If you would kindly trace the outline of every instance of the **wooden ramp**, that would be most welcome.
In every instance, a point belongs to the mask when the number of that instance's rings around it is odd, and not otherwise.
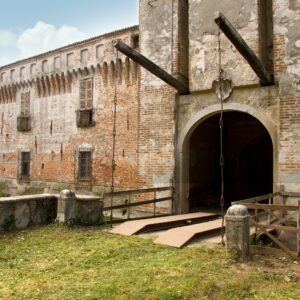
[[[183,226],[202,222],[206,222],[213,219],[217,219],[218,215],[211,213],[203,213],[199,212],[197,213],[191,213],[187,214],[177,215],[162,217],[152,218],[148,219],[131,221],[127,221],[115,227],[109,231],[110,233],[122,235],[126,236],[130,236],[138,233],[159,230],[168,229],[174,227]]]
[[[210,221],[202,223],[170,229],[164,233],[159,236],[153,243],[159,244],[166,245],[178,248],[182,247],[186,244],[192,239],[199,236],[204,235],[211,234],[215,232],[220,231],[222,223],[221,218],[216,220]]]

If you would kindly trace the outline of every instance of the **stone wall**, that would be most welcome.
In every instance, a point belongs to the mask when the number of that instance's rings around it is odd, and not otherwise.
[[[0,230],[23,229],[28,227],[33,226],[48,224],[54,221],[56,217],[57,207],[57,198],[55,195],[45,194],[29,196],[23,196],[0,198]]]
[[[299,115],[299,64],[299,34],[295,32],[299,25],[299,6],[296,1],[274,1],[273,3],[273,25],[274,29],[273,48],[274,55],[273,59],[275,84],[270,87],[260,87],[258,78],[246,62],[224,35],[221,33],[222,63],[225,77],[231,80],[232,86],[232,94],[226,101],[224,105],[225,111],[239,111],[248,113],[260,121],[268,131],[272,139],[273,145],[273,189],[278,191],[280,184],[284,184],[288,190],[299,190],[299,178],[300,174],[299,161]],[[187,202],[189,185],[188,172],[188,154],[189,137],[198,124],[210,116],[220,111],[220,103],[213,86],[213,81],[218,79],[218,29],[213,20],[216,12],[221,11],[230,21],[257,55],[260,56],[259,24],[259,1],[245,1],[241,0],[231,1],[208,1],[190,0],[189,4],[190,58],[190,87],[192,95],[178,97],[176,111],[176,177],[178,197],[178,210],[186,210],[185,203]]]
[[[0,84],[0,162],[0,178],[21,189],[25,186],[44,186],[57,189],[67,188],[90,189],[99,190],[110,184],[111,174],[112,129],[113,115],[113,102],[116,90],[118,102],[116,129],[117,133],[116,152],[117,167],[116,176],[116,185],[129,187],[138,185],[137,157],[138,119],[139,98],[138,93],[138,66],[121,54],[117,55],[112,44],[115,39],[120,39],[131,45],[133,37],[138,36],[138,27],[133,27],[85,41],[43,54],[0,68],[1,79]],[[93,115],[94,126],[82,128],[76,126],[76,112],[79,108],[80,79],[93,78]],[[89,149],[92,153],[92,178],[86,181],[78,180],[78,149]],[[21,95],[25,92],[30,92],[30,121],[31,129],[26,132],[17,131],[17,118],[21,112]],[[30,176],[27,180],[17,180],[20,170],[20,151],[31,151]],[[119,71],[117,80],[115,72],[118,64]]]
[[[116,187],[123,188],[166,186],[176,180],[178,200],[184,202],[189,183],[185,174],[186,147],[190,135],[199,122],[220,111],[220,104],[214,89],[214,81],[218,79],[218,29],[213,20],[216,12],[221,11],[239,32],[257,56],[261,56],[259,0],[162,0],[152,1],[140,0],[140,27],[130,28],[72,45],[1,68],[0,97],[0,179],[17,183],[19,151],[30,150],[32,154],[30,184],[38,186],[45,185],[49,187],[102,190],[109,186],[111,178],[112,127],[113,102],[115,93],[114,74],[117,63],[117,58],[111,42],[119,38],[133,46],[134,36],[140,35],[139,51],[155,63],[181,81],[189,83],[191,95],[181,96],[172,88],[144,69],[140,68],[120,54],[123,70],[122,76],[117,79],[118,108],[117,112],[116,175]],[[299,128],[300,58],[300,37],[298,31],[300,19],[299,1],[273,0],[273,24],[274,34],[273,43],[274,85],[267,87],[260,86],[259,79],[228,39],[221,33],[222,63],[225,77],[231,81],[232,92],[224,105],[224,109],[248,113],[260,121],[268,131],[273,143],[273,186],[275,191],[283,183],[289,191],[299,190],[300,164]],[[94,78],[93,102],[95,126],[83,128],[76,127],[76,113],[79,103],[79,79]],[[30,91],[31,99],[30,108],[32,120],[31,132],[16,132],[16,121],[21,105],[21,92]],[[78,181],[78,152],[80,148],[92,150],[92,180]]]
[[[174,177],[174,166],[175,100],[176,91],[147,71],[142,68],[141,73],[140,100],[141,102],[140,115],[139,146],[139,171],[144,184],[148,186],[164,186],[172,184]],[[141,53],[173,76],[184,82],[188,82],[188,31],[188,1],[183,0],[161,1],[154,1],[150,4],[146,1],[140,0],[140,34],[141,46],[140,44]]]
[[[274,7],[274,66],[279,88],[280,105],[279,118],[279,144],[280,148],[279,159],[279,171],[281,183],[285,185],[287,191],[299,191],[300,173],[300,139],[299,135],[300,125],[300,35],[298,29],[300,25],[300,6],[299,1],[289,0],[291,1],[284,1],[274,0]]]
[[[0,197],[0,231],[5,230],[23,229],[29,227],[49,224],[55,221],[58,216],[58,201],[59,195],[49,194],[36,194],[38,195],[33,195],[9,197]],[[74,218],[73,222],[82,225],[99,225],[102,220],[102,201],[99,197],[84,195],[75,195],[73,192],[74,196],[75,205]]]

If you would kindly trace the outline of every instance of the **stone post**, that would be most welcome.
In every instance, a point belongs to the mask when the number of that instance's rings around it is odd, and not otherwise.
[[[226,223],[226,232],[227,252],[233,252],[237,254],[239,259],[244,260],[248,260],[250,252],[250,218],[247,207],[240,205],[234,205],[229,208],[225,217]]]
[[[58,199],[57,210],[57,222],[60,223],[64,223],[68,224],[73,223],[76,217],[76,210],[77,202],[75,193],[69,190],[64,190],[60,192],[60,195]]]

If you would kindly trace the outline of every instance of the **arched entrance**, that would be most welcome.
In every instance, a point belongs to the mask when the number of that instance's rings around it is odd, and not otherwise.
[[[225,128],[224,135],[225,173],[225,205],[229,206],[232,201],[243,199],[272,192],[276,181],[277,134],[276,128],[273,124],[263,113],[248,105],[231,103],[225,103],[224,108],[224,124]],[[209,208],[219,207],[220,188],[219,143],[219,105],[212,105],[193,115],[183,128],[179,132],[177,141],[176,170],[176,198],[173,208],[175,213],[184,213]]]
[[[268,132],[264,126],[255,118],[247,113],[237,112],[224,112],[224,148],[225,164],[224,168],[225,182],[225,205],[230,206],[231,201],[234,201],[271,193],[273,189],[273,152],[272,141]],[[220,114],[218,113],[208,118],[197,126],[190,137],[189,148],[189,211],[196,211],[205,208],[210,208],[219,207],[219,201],[221,185],[219,160],[220,156],[220,143],[219,122]]]

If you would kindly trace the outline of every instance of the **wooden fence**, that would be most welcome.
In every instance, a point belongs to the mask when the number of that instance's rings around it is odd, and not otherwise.
[[[148,206],[152,204],[152,213],[151,217],[161,216],[161,213],[157,212],[158,208],[157,203],[168,201],[171,201],[170,213],[172,211],[173,195],[173,189],[172,185],[167,187],[163,187],[142,189],[131,190],[123,191],[117,191],[113,193],[105,193],[103,196],[103,200],[104,204],[103,211],[119,210],[123,211],[123,215],[122,220],[127,219],[137,219],[138,217],[132,218],[132,213],[131,208],[141,206],[139,207],[144,207],[145,211],[149,212],[150,207]],[[112,199],[112,205],[109,205],[111,202]]]
[[[261,232],[268,236],[273,242],[292,257],[299,260],[300,254],[300,193],[288,192],[284,192],[283,187],[280,192],[265,195],[234,202],[232,202],[232,205],[239,204],[245,205],[250,210],[254,210],[254,214],[251,215],[251,221],[255,228],[255,235]],[[296,243],[296,252],[290,249],[281,241],[271,233],[275,230],[283,230],[283,231],[295,233]],[[292,212],[297,215],[295,224],[287,224],[287,218],[290,214],[287,212]]]

